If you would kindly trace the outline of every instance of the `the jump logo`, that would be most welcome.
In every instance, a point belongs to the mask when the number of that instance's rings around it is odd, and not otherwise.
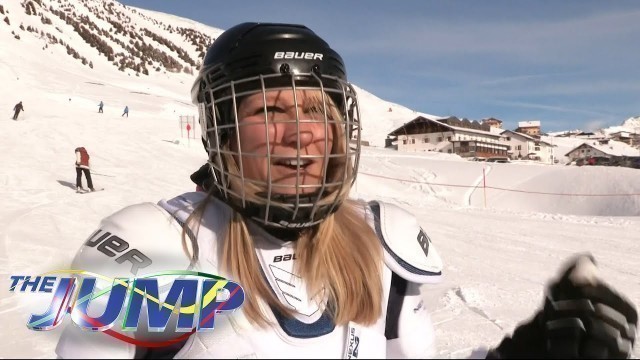
[[[33,330],[44,331],[51,330],[58,326],[68,314],[76,325],[85,330],[108,332],[112,328],[125,307],[121,331],[136,331],[145,300],[149,331],[161,332],[165,330],[173,312],[178,317],[175,331],[180,332],[210,331],[214,329],[214,319],[217,314],[233,311],[240,308],[244,301],[245,295],[241,285],[221,277],[205,273],[189,271],[170,271],[133,278],[119,278],[111,279],[104,276],[83,271],[64,270],[59,272],[70,273],[81,277],[31,276],[11,276],[10,292],[53,293],[53,297],[47,311],[41,314],[31,314],[26,326]],[[96,302],[91,311],[92,315],[96,313],[95,305],[102,311],[102,315],[96,316],[89,315],[88,307],[92,302]],[[107,281],[110,285],[103,289],[96,289],[96,280]],[[160,300],[160,289],[168,289],[164,302]],[[121,340],[134,343],[134,339],[118,337]],[[158,283],[158,278],[163,278],[163,286]],[[170,275],[176,279],[167,279]]]

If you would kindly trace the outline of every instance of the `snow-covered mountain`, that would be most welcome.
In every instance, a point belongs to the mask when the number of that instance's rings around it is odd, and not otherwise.
[[[224,30],[199,23],[192,20],[168,14],[127,6],[113,0],[7,0],[0,3],[0,39],[11,48],[11,58],[0,59],[0,72],[5,86],[20,88],[19,82],[28,83],[29,77],[49,81],[51,86],[43,86],[47,93],[36,96],[37,89],[26,89],[31,97],[51,97],[59,93],[61,98],[82,96],[84,101],[100,102],[99,91],[86,90],[86,84],[104,85],[100,79],[109,78],[111,84],[120,84],[124,94],[139,94],[163,98],[161,105],[171,109],[171,115],[177,111],[182,114],[195,113],[189,97],[190,87],[207,48]],[[386,101],[354,84],[359,95],[363,134],[363,140],[374,146],[383,147],[388,133],[418,116],[437,118],[442,117],[416,111],[395,103]],[[619,131],[640,131],[640,117],[631,117],[619,125],[600,130],[604,135]],[[82,84],[72,84],[54,79],[65,74],[81,74],[87,80]],[[17,99],[0,99],[0,105],[11,108]],[[140,77],[139,86],[132,87],[131,77]],[[124,107],[124,99],[105,99],[111,103],[117,102]],[[54,57],[56,69],[50,68]],[[182,86],[166,86],[178,83]],[[18,90],[16,97],[22,96]]]
[[[625,120],[621,125],[623,127],[630,129],[636,129],[640,130],[640,116],[635,116],[637,117],[631,117]]]
[[[373,146],[383,147],[387,134],[401,126],[405,123],[414,119],[420,116],[436,119],[441,117],[433,115],[415,111],[401,105],[383,100],[361,88],[355,86],[360,104],[361,117],[363,122],[362,127],[363,139]],[[367,121],[372,119],[376,121]]]
[[[592,132],[601,136],[607,137],[611,134],[619,132],[640,133],[640,115],[635,117],[631,117],[625,120],[619,125],[610,126],[606,128],[603,128],[595,130]]]
[[[0,73],[4,79],[20,81],[20,77],[29,76],[41,77],[50,71],[80,73],[87,79],[86,83],[96,82],[107,73],[112,83],[119,83],[117,79],[140,77],[140,88],[124,89],[135,93],[170,97],[186,106],[190,104],[189,89],[207,48],[224,30],[168,14],[127,6],[112,0],[6,0],[0,3],[0,35],[2,43],[11,46],[11,56],[18,61],[1,60]],[[384,146],[386,134],[419,115],[434,117],[433,115],[418,113],[403,106],[385,101],[363,89],[357,88],[360,98],[364,140],[375,146]],[[161,80],[165,83],[182,83],[184,92],[168,94],[165,87],[148,88],[146,79]],[[80,88],[66,89],[67,84],[61,81],[53,91],[77,96]],[[51,69],[49,60],[53,57],[66,59],[62,69]],[[5,106],[12,107],[18,99],[7,99]],[[375,123],[366,121],[375,118]],[[91,101],[100,102],[99,97]],[[130,82],[120,81],[123,85]]]

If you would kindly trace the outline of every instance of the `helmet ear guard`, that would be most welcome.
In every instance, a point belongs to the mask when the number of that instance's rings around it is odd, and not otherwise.
[[[209,49],[202,68],[192,88],[192,99],[199,109],[203,144],[209,156],[215,195],[246,217],[267,226],[298,229],[303,229],[316,225],[338,209],[355,181],[360,151],[360,129],[357,96],[354,88],[346,81],[346,72],[341,58],[321,39],[304,26],[283,24],[241,24],[224,32]],[[338,139],[334,137],[331,153],[323,157],[322,183],[315,185],[296,185],[296,193],[287,195],[278,192],[277,184],[272,184],[271,180],[258,184],[250,179],[245,179],[234,159],[242,159],[241,153],[230,152],[230,140],[234,138],[242,125],[238,115],[238,107],[244,97],[273,90],[317,90],[321,95],[325,126],[334,126],[341,129],[338,133],[343,139],[337,149]],[[340,118],[328,120],[328,112],[337,110]],[[314,192],[302,192],[298,186],[313,187]],[[283,49],[300,50],[288,52],[278,51]],[[271,161],[268,154],[264,160]]]

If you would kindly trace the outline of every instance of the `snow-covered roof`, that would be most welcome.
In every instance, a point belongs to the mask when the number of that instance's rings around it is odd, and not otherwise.
[[[520,121],[522,122],[518,122],[518,127],[522,128],[531,127],[540,127],[541,124],[540,121]]]
[[[484,131],[482,130],[465,128],[453,126],[443,122],[421,116],[420,116],[397,128],[388,134],[390,136],[396,136],[401,134],[397,134],[400,130],[413,124],[424,122],[432,122],[436,124],[441,125],[454,131],[461,132],[469,132],[492,137],[497,138],[501,137],[501,135],[491,132]],[[441,119],[446,119],[445,117]]]
[[[608,155],[615,156],[640,156],[640,149],[635,148],[625,143],[618,141],[613,140],[609,140],[606,144],[601,144],[597,141],[591,141],[585,142],[568,152],[565,156],[567,156],[574,151],[584,146],[590,147],[598,150]]]
[[[494,134],[499,135],[504,131],[504,129],[495,127],[491,127],[490,126],[489,131]]]
[[[631,133],[628,131],[619,131],[611,133],[610,132],[609,136],[620,135],[620,137],[630,137]]]
[[[529,135],[517,132],[510,130],[505,130],[500,133],[504,136],[505,133],[508,133],[517,136],[521,137],[527,140],[536,142],[537,143],[541,143],[545,144],[549,146],[553,146],[552,144],[543,140],[535,138]]]

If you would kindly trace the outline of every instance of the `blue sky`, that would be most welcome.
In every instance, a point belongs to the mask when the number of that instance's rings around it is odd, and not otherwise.
[[[178,15],[221,29],[226,29],[238,23],[248,21],[302,23],[315,31],[342,55],[347,65],[350,81],[381,98],[421,112],[437,115],[452,115],[478,120],[492,116],[503,120],[505,128],[514,129],[519,121],[540,119],[544,131],[578,129],[589,130],[620,124],[627,118],[640,114],[640,1],[542,0],[435,1],[427,0],[377,1],[349,0],[296,1],[223,0],[122,0],[122,4]]]

